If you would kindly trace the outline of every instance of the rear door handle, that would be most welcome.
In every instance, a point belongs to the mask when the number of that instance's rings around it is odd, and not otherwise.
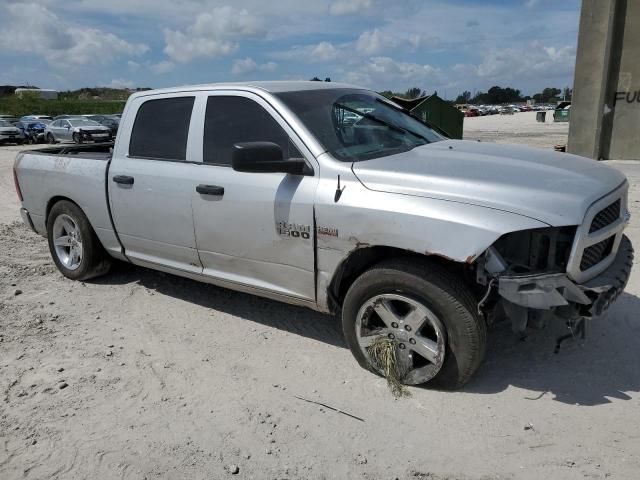
[[[208,195],[223,196],[224,194],[224,188],[219,186],[211,185],[207,185],[201,184],[196,187],[196,192],[200,194]]]
[[[115,183],[129,185],[133,185],[134,183],[134,177],[121,175],[117,175],[112,178]]]

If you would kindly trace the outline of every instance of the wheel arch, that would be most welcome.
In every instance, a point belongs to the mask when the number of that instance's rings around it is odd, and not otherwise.
[[[74,204],[87,216],[86,213],[79,203],[68,197],[63,195],[58,195],[51,197],[48,201],[46,205],[45,212],[45,226],[48,221],[49,215],[54,205],[61,201],[67,201]],[[89,222],[93,230],[93,227],[90,221]]]
[[[435,263],[457,275],[464,276],[469,269],[473,268],[473,264],[461,262],[437,254],[421,253],[400,248],[380,245],[354,249],[337,267],[329,284],[329,297],[336,306],[341,306],[348,289],[359,276],[375,265],[385,260],[397,258],[409,258],[424,264]]]

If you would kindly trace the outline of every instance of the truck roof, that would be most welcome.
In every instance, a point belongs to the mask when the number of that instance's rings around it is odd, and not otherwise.
[[[138,92],[131,96],[143,96],[164,93],[224,89],[241,89],[254,88],[273,93],[277,93],[293,91],[346,88],[365,89],[361,87],[344,83],[316,81],[256,81],[252,82],[215,83],[184,86],[150,90]]]

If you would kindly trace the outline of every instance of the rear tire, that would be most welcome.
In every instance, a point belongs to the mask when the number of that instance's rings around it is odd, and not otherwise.
[[[429,261],[417,262],[412,259],[397,259],[382,262],[368,270],[355,280],[347,292],[342,309],[342,321],[345,338],[355,358],[363,368],[381,374],[373,364],[364,347],[375,337],[381,335],[395,339],[400,350],[396,350],[398,358],[409,355],[406,383],[416,385],[424,384],[448,390],[460,388],[469,380],[480,365],[484,356],[486,341],[486,324],[477,312],[477,304],[472,294],[462,281],[438,264]],[[411,324],[410,315],[413,311],[419,320]],[[381,323],[382,319],[390,310],[394,314]],[[382,302],[385,306],[380,317],[377,313]]]
[[[47,219],[47,235],[50,252],[57,267],[64,276],[73,280],[87,280],[107,273],[111,266],[112,260],[104,249],[91,226],[86,216],[78,206],[70,201],[63,200],[56,203],[52,208]]]

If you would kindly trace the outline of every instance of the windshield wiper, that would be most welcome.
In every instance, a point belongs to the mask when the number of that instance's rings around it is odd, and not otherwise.
[[[392,130],[399,131],[397,132],[407,133],[421,139],[427,143],[431,143],[428,139],[422,135],[412,131],[412,130],[392,124],[380,118],[375,116],[368,113],[364,113],[340,103],[335,103],[334,105],[347,111],[354,113],[358,115],[376,122],[385,126]]]

